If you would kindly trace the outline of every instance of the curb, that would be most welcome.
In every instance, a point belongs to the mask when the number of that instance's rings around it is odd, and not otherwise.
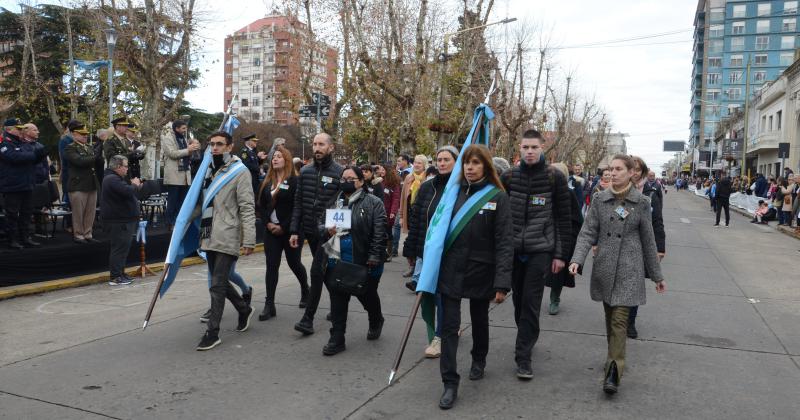
[[[67,278],[8,287],[0,288],[0,301],[22,296],[44,293],[62,289],[73,288],[107,282],[110,277],[110,272],[97,273]],[[184,258],[181,263],[181,267],[196,265],[204,263],[206,261],[199,257],[192,257],[188,258]],[[151,270],[155,272],[163,271],[164,263],[155,263],[147,265]],[[125,270],[127,274],[132,275],[140,266],[129,267]],[[253,252],[263,252],[263,244],[256,244]]]
[[[788,228],[781,226],[771,226],[779,232],[796,239],[800,239],[800,234],[797,234],[793,228]],[[730,208],[731,212],[734,212],[747,217],[748,219],[752,219],[753,215],[744,210],[736,207],[731,206]],[[707,200],[704,196],[699,196],[691,192],[695,196]]]

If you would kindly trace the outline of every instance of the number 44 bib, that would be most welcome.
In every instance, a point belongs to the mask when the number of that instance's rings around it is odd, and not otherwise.
[[[326,214],[325,227],[335,227],[345,229],[351,229],[351,219],[352,213],[350,209],[343,208],[341,209],[327,209]]]

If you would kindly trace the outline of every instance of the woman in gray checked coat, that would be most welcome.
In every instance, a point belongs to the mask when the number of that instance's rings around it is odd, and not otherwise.
[[[638,191],[631,182],[634,165],[633,159],[626,155],[618,155],[613,158],[610,166],[612,177],[611,187],[596,194],[579,235],[569,269],[572,275],[580,273],[586,258],[593,246],[597,247],[593,262],[590,288],[592,300],[604,302],[608,342],[608,351],[603,388],[608,395],[616,393],[624,366],[627,325],[630,307],[646,304],[645,277],[647,272],[656,284],[657,293],[663,293],[667,288],[661,272],[651,218],[651,207],[649,199]]]

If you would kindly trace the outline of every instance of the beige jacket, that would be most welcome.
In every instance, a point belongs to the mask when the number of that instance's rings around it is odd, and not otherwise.
[[[190,155],[189,149],[180,149],[173,131],[170,127],[165,127],[161,136],[161,145],[164,157],[164,185],[173,185],[186,186],[191,184],[191,170],[179,171],[181,159]]]
[[[208,238],[201,239],[201,248],[205,251],[213,251],[238,256],[241,247],[253,248],[256,242],[254,198],[250,172],[246,169],[239,172],[235,177],[222,187],[213,200],[213,216],[211,234]],[[233,163],[241,160],[236,155],[231,155],[231,160],[214,175],[212,180],[227,173]],[[200,215],[202,203],[200,199],[195,210],[194,217]]]

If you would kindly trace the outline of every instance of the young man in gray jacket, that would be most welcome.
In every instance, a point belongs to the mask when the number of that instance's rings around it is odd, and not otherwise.
[[[238,293],[229,282],[231,267],[238,258],[241,244],[244,256],[253,253],[256,238],[254,200],[250,174],[239,158],[231,154],[233,146],[232,136],[225,132],[215,132],[208,139],[208,145],[211,149],[213,161],[208,170],[203,185],[203,193],[195,211],[199,214],[204,197],[213,190],[215,181],[225,181],[208,206],[202,213],[201,230],[201,249],[207,253],[208,266],[211,273],[211,312],[207,324],[207,331],[197,347],[198,351],[209,350],[220,344],[219,326],[227,297],[239,313],[236,331],[243,332],[248,329],[253,310]]]

